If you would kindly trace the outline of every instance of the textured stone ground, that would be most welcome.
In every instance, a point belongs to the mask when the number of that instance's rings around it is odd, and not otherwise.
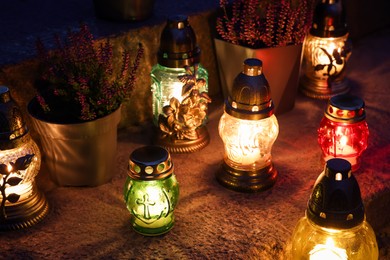
[[[132,231],[129,224],[129,214],[123,202],[122,191],[125,179],[128,156],[133,149],[150,143],[152,131],[149,123],[120,130],[115,176],[111,182],[96,188],[66,188],[54,186],[43,169],[39,177],[39,184],[50,202],[50,213],[42,222],[23,231],[0,233],[0,247],[4,259],[20,258],[35,259],[75,259],[79,258],[98,259],[260,259],[283,259],[283,253],[295,224],[303,215],[314,181],[323,168],[320,164],[320,150],[317,144],[316,132],[325,106],[325,101],[313,100],[298,94],[295,107],[291,112],[278,116],[280,133],[273,150],[273,160],[279,172],[279,179],[272,189],[258,194],[243,194],[227,190],[217,183],[214,176],[223,157],[223,144],[217,133],[217,125],[222,112],[222,102],[217,98],[211,106],[209,127],[211,142],[206,148],[193,154],[173,155],[177,178],[180,184],[180,200],[175,212],[176,225],[168,234],[157,237],[145,237]],[[366,101],[368,122],[370,129],[369,147],[364,154],[362,167],[355,175],[359,183],[367,212],[367,218],[377,235],[381,259],[390,259],[389,223],[390,217],[388,208],[390,196],[390,139],[389,135],[390,109],[388,86],[390,62],[389,52],[385,51],[390,39],[390,32],[386,31],[362,41],[355,46],[348,71],[353,93],[360,96]]]
[[[62,34],[69,28],[76,28],[79,21],[86,21],[98,37],[111,37],[116,49],[127,47],[141,41],[147,43],[139,80],[131,101],[126,104],[122,116],[115,175],[111,182],[96,188],[71,188],[57,187],[49,180],[44,165],[37,181],[50,202],[50,212],[43,222],[22,231],[0,233],[0,259],[130,259],[283,259],[283,253],[295,224],[303,215],[314,181],[323,168],[320,164],[320,151],[316,139],[316,133],[325,105],[324,101],[310,99],[298,94],[294,110],[279,117],[280,133],[273,150],[273,160],[279,172],[278,183],[270,190],[256,194],[243,194],[227,190],[216,182],[214,175],[223,157],[223,145],[217,133],[218,122],[223,110],[222,102],[218,97],[219,87],[217,70],[209,24],[210,8],[217,6],[217,1],[205,1],[157,0],[154,17],[142,25],[135,23],[120,24],[95,19],[91,1],[66,1],[1,1],[0,6],[0,31],[2,36],[0,46],[0,83],[8,85],[22,110],[33,95],[32,79],[36,77],[36,63],[33,59],[33,45],[37,35],[49,43],[53,31]],[[122,191],[125,179],[128,156],[133,149],[150,143],[151,138],[149,74],[151,66],[155,63],[159,37],[166,15],[173,11],[191,13],[190,21],[196,32],[202,52],[202,62],[210,73],[210,91],[216,101],[211,105],[208,128],[211,135],[211,142],[205,149],[193,154],[172,156],[175,164],[177,178],[180,184],[180,200],[175,212],[176,225],[168,234],[158,237],[144,237],[132,231],[129,224],[129,214],[123,202]],[[380,259],[390,259],[390,214],[388,208],[390,197],[390,124],[390,95],[388,89],[390,74],[390,55],[388,48],[390,41],[390,31],[385,30],[361,39],[355,44],[348,71],[353,94],[359,95],[366,101],[368,122],[370,129],[369,147],[365,153],[362,167],[356,174],[366,207],[367,219],[375,230],[380,250]],[[383,16],[384,11],[376,13],[373,6],[384,6],[388,1],[374,0],[374,4],[363,9],[355,8],[352,13],[361,19],[352,25],[354,35],[362,35],[376,28],[384,28],[389,19],[381,20],[384,24],[373,24]],[[367,20],[366,13],[379,14]],[[363,5],[362,1],[353,1],[356,6]]]

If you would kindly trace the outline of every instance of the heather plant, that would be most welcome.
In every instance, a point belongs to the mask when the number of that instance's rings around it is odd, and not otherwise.
[[[253,48],[273,47],[282,46],[293,45],[302,43],[307,32],[311,25],[312,15],[314,4],[314,0],[233,0],[232,2],[227,0],[220,0],[220,5],[224,13],[217,19],[216,28],[218,34],[222,39],[231,43]]]
[[[51,51],[47,50],[41,40],[37,40],[37,48],[38,56],[41,62],[41,77],[37,81],[35,85],[38,92],[36,98],[44,115],[47,120],[73,123],[92,120],[109,114],[117,109],[126,97],[130,96],[136,81],[136,74],[143,52],[143,46],[139,44],[133,62],[131,62],[129,51],[122,51],[121,64],[116,68],[111,44],[108,39],[104,42],[99,43],[95,41],[87,25],[81,24],[78,32],[68,31],[66,39],[62,41],[59,36],[55,36],[55,50]]]

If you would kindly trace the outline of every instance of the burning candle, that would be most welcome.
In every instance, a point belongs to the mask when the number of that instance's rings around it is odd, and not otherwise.
[[[41,156],[40,151],[37,145],[31,137],[20,110],[11,97],[8,87],[4,86],[0,86],[0,183],[0,230],[13,230],[28,227],[42,220],[48,212],[48,204],[43,194],[39,191],[35,182],[35,177],[39,172],[41,161]]]
[[[344,94],[346,95],[340,95],[330,98],[318,131],[318,142],[322,150],[322,158],[324,162],[332,158],[343,158],[347,160],[351,163],[353,171],[356,171],[360,166],[360,161],[362,153],[367,147],[369,133],[368,126],[365,120],[366,115],[365,110],[364,101],[358,97]]]
[[[257,59],[247,59],[244,63],[244,69],[235,79],[231,93],[225,103],[225,110],[219,122],[219,134],[224,143],[225,152],[224,159],[221,169],[216,175],[217,179],[220,183],[228,188],[239,191],[252,192],[263,190],[272,187],[276,180],[277,172],[272,163],[271,158],[271,152],[272,146],[276,139],[279,131],[278,123],[275,115],[273,102],[270,96],[270,91],[268,83],[262,72],[262,62]]]
[[[290,244],[287,248],[286,255],[287,259],[306,259],[317,260],[340,259],[358,260],[362,259],[369,260],[378,260],[378,247],[374,231],[370,225],[365,219],[364,206],[361,197],[359,186],[351,170],[351,164],[345,159],[334,158],[327,161],[324,171],[320,174],[315,183],[308,203],[305,216],[299,220],[293,232]]]
[[[174,209],[178,201],[179,191],[179,187],[174,174],[174,170],[170,155],[166,149],[158,146],[146,146],[137,149],[132,152],[130,156],[128,171],[128,176],[124,188],[124,199],[127,207],[131,214],[131,223],[134,230],[146,236],[153,236],[162,234],[167,232],[174,226]]]
[[[308,96],[315,98],[327,99],[332,96],[348,92],[349,88],[345,76],[346,65],[351,53],[351,47],[348,38],[348,33],[345,20],[345,13],[340,0],[324,0],[318,2],[314,12],[312,28],[305,38],[303,46],[302,65],[302,75],[300,83],[302,92]]]

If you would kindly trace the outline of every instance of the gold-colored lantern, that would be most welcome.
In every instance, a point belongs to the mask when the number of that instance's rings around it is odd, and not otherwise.
[[[345,12],[341,0],[323,0],[318,2],[314,12],[312,28],[310,30],[304,41],[303,47],[302,64],[302,76],[300,82],[300,89],[306,95],[315,98],[326,99],[332,96],[345,93],[350,90],[345,77],[346,65],[351,53],[351,45],[348,39],[348,32],[345,19]]]
[[[217,179],[222,185],[234,190],[248,192],[253,192],[267,189],[273,186],[277,177],[277,172],[272,163],[271,158],[271,150],[279,132],[279,128],[277,120],[274,114],[274,105],[270,95],[270,91],[268,83],[262,72],[262,61],[255,59],[247,59],[244,63],[243,71],[235,78],[231,93],[225,103],[225,110],[219,122],[219,133],[224,143],[225,152],[224,159],[221,169],[216,175]]]
[[[20,110],[12,99],[8,88],[4,86],[0,86],[0,230],[13,230],[31,226],[44,218],[48,211],[48,205],[46,199],[38,189],[35,183],[35,177],[39,171],[41,160],[40,150],[30,136],[28,129],[24,121]]]

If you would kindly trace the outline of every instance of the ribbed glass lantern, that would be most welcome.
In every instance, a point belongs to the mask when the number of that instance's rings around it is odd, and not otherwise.
[[[225,103],[225,110],[219,122],[219,134],[224,143],[225,154],[221,170],[217,172],[216,176],[218,181],[223,185],[231,189],[246,192],[253,192],[262,190],[272,187],[276,180],[277,172],[272,163],[271,158],[271,150],[279,132],[279,128],[277,120],[274,114],[274,105],[270,96],[270,89],[267,81],[262,72],[262,64],[261,60],[255,59],[248,59],[244,61],[243,71],[235,78],[231,93]]]
[[[308,205],[306,212],[306,216],[301,219],[296,226],[291,239],[291,250],[288,254],[287,259],[300,259],[323,260],[325,259],[374,260],[378,259],[378,248],[374,231],[365,219],[364,206],[361,199],[359,186],[355,178],[351,172],[351,166],[349,162],[343,159],[334,158],[328,161],[324,170],[318,178],[314,186]]]
[[[35,182],[35,178],[39,171],[41,162],[41,155],[38,147],[31,137],[20,110],[11,97],[8,87],[4,86],[0,86],[0,230],[13,230],[28,227],[42,220],[48,212],[48,204],[43,194],[39,191]]]
[[[366,150],[368,143],[369,130],[365,118],[366,117],[364,101],[360,98],[356,96],[344,94],[330,98],[318,131],[318,142],[322,151],[322,158],[324,162],[332,158],[342,158],[348,160],[352,166],[352,171],[356,171],[360,167],[361,155]]]
[[[156,139],[156,144],[165,147],[169,152],[176,153],[182,153],[193,152],[201,149],[209,143],[209,135],[206,127],[207,111],[208,104],[212,100],[207,96],[208,88],[208,72],[200,63],[200,49],[197,44],[195,34],[189,23],[187,16],[181,15],[177,15],[169,18],[165,27],[161,35],[160,46],[157,56],[158,62],[152,69],[151,73],[152,81],[151,89],[153,94],[153,120],[158,132]]]
[[[341,0],[324,0],[317,3],[314,14],[312,27],[305,39],[303,44],[302,67],[302,76],[300,81],[301,91],[306,95],[315,98],[326,99],[332,96],[345,93],[350,90],[345,77],[346,65],[351,53],[351,45],[348,40],[348,33],[345,16],[345,12]]]
[[[153,236],[163,234],[169,231],[174,226],[174,210],[178,202],[179,194],[179,186],[174,173],[174,169],[172,161],[168,151],[162,147],[156,146],[144,146],[133,151],[130,156],[128,170],[128,175],[124,189],[124,199],[127,207],[131,214],[131,222],[133,229],[137,232],[147,236]]]

